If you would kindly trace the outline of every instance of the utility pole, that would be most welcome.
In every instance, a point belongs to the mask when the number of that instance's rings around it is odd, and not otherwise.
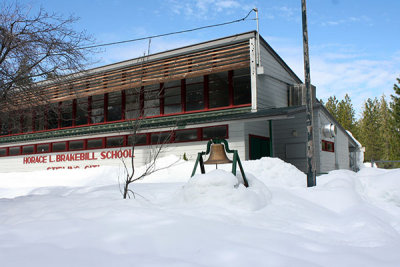
[[[310,66],[309,61],[308,36],[307,24],[306,5],[306,0],[301,0],[302,8],[302,16],[303,40],[304,62],[304,73],[305,77],[306,97],[306,116],[307,138],[307,187],[311,187],[316,186],[316,178],[314,160],[313,130],[313,107],[314,97],[311,91]]]

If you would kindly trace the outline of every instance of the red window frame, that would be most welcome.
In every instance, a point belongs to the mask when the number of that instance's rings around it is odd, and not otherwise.
[[[9,156],[9,152],[8,154],[9,150],[9,148],[7,147],[3,147],[5,148],[0,148],[1,149],[5,149],[5,154],[4,155],[0,155],[0,157],[5,157]]]
[[[181,87],[181,111],[177,113],[165,114],[165,101],[161,92],[159,105],[160,115],[148,116],[151,118],[184,114],[191,113],[197,113],[207,111],[219,110],[249,106],[251,106],[251,103],[236,105],[233,104],[234,99],[233,90],[233,69],[228,71],[229,97],[229,106],[213,108],[209,108],[209,79],[208,75],[203,75],[203,94],[204,108],[199,110],[187,111],[186,108],[187,104],[186,101],[186,84],[185,79],[180,79]],[[94,123],[91,122],[93,101],[92,96],[87,96],[87,122],[88,123],[76,126],[77,106],[77,99],[72,99],[72,126],[61,127],[60,115],[62,102],[58,102],[58,128],[48,129],[48,107],[43,110],[44,129],[40,130],[36,129],[36,121],[39,117],[38,114],[33,114],[32,119],[35,123],[32,123],[32,132],[44,132],[67,128],[84,127],[93,124],[99,124],[114,123],[118,121],[108,122],[108,108],[107,110],[108,100],[107,102],[108,93],[104,93],[103,98],[104,108],[103,112],[104,122]],[[121,90],[121,121],[126,120],[126,90]],[[140,109],[141,117],[143,116],[144,106],[144,87],[142,86],[140,90]],[[6,136],[21,135],[23,127],[19,127],[22,128],[16,133],[9,133],[1,137]],[[122,79],[123,83],[126,79],[123,75]],[[161,89],[163,83],[159,83]],[[107,81],[105,81],[105,85],[107,85]]]
[[[52,143],[39,143],[41,144],[37,144],[35,145],[36,153],[39,154],[48,153],[52,153]],[[40,145],[48,145],[49,147],[49,151],[43,151],[45,152],[38,151],[38,146]]]
[[[21,154],[23,155],[29,155],[38,153],[36,151],[37,148],[35,144],[31,144],[33,145],[27,145],[21,146]],[[25,154],[23,151],[24,147],[30,147],[28,146],[33,146],[33,152],[31,153],[27,153]]]
[[[123,137],[123,143],[120,147],[130,147],[127,142],[130,135],[119,135],[121,136],[98,137],[83,139],[79,139],[62,141],[43,143],[34,144],[34,153],[27,154],[23,154],[22,151],[24,146],[29,146],[31,145],[16,146],[1,148],[6,150],[6,155],[2,155],[0,157],[15,156],[36,154],[53,153],[61,153],[70,151],[93,150],[109,148],[117,148],[115,147],[108,147],[106,144],[107,138],[116,137]],[[146,143],[135,145],[137,146],[152,145],[157,143],[151,143],[151,135],[154,134],[171,133],[172,135],[168,143],[180,143],[202,141],[208,141],[208,138],[203,138],[203,129],[218,127],[225,127],[226,131],[226,136],[222,138],[229,139],[229,128],[227,124],[219,125],[203,127],[182,129],[178,130],[168,131],[153,132],[143,133],[137,135],[146,135]],[[175,138],[177,132],[187,130],[197,130],[197,138],[192,140],[188,140],[178,141]],[[75,141],[84,141],[84,149],[70,149],[69,146],[70,142],[74,142]],[[88,148],[88,142],[91,140],[101,140],[101,146],[94,148]],[[66,145],[65,150],[53,151],[53,145],[58,143],[65,143]],[[38,146],[42,145],[49,145],[49,151],[42,152],[38,150]],[[9,148],[19,148],[19,154],[13,155],[9,155]]]
[[[322,151],[331,152],[335,152],[335,146],[334,142],[323,140],[321,141],[322,147]]]
[[[204,138],[203,136],[203,129],[218,127],[225,127],[226,129],[226,136],[222,138],[227,139],[229,139],[229,129],[228,125],[224,124],[226,125],[221,125],[209,126],[200,128],[201,131],[200,140],[205,141],[211,140],[207,138]]]

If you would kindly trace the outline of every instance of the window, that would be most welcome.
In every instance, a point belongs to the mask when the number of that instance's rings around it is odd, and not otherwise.
[[[187,129],[185,130],[180,130],[175,132],[175,142],[193,141],[198,140],[198,129]]]
[[[37,153],[45,153],[50,151],[50,144],[38,144],[37,147]]]
[[[10,147],[9,150],[9,154],[10,156],[19,155],[21,154],[21,147]]]
[[[77,99],[76,115],[75,122],[76,125],[84,125],[88,123],[88,99],[87,97],[85,98],[81,98]]]
[[[204,109],[205,108],[204,101],[204,78],[202,75],[201,77],[197,77],[189,78],[185,80],[186,96],[186,111],[191,111]]]
[[[33,115],[31,111],[25,110],[22,115],[22,132],[29,132],[33,131],[32,125]]]
[[[65,101],[61,103],[60,109],[61,121],[61,127],[68,127],[72,126],[73,118],[72,114],[73,110],[73,101],[71,100],[67,101]]]
[[[140,92],[141,88],[135,88],[131,89],[125,90],[126,98],[125,117],[127,119],[134,119],[140,117]]]
[[[209,140],[213,138],[217,138],[224,139],[228,138],[228,130],[226,125],[222,126],[208,127],[202,129],[202,139],[205,140]]]
[[[87,148],[90,149],[102,148],[103,146],[103,139],[101,138],[97,139],[91,139],[87,140]]]
[[[8,135],[9,133],[8,131],[9,127],[9,123],[8,114],[6,114],[1,118],[0,123],[0,135]]]
[[[146,86],[144,88],[144,116],[146,117],[151,116],[155,116],[160,114],[160,99],[159,101],[160,93],[160,84],[156,84],[152,85]]]
[[[107,121],[114,121],[121,120],[122,116],[121,110],[122,106],[122,100],[121,91],[117,91],[119,92],[113,92],[108,94],[108,101],[107,110],[108,112]]]
[[[0,158],[2,156],[6,156],[7,154],[7,148],[0,148]]]
[[[106,140],[107,147],[119,147],[123,146],[124,142],[124,138],[123,136],[119,136],[117,137],[108,137]]]
[[[135,142],[136,144],[134,145],[146,145],[147,143],[147,135],[145,134],[138,134],[139,135],[136,135]],[[128,135],[127,142],[127,146],[132,146],[133,138],[133,137],[131,134],[129,137]]]
[[[10,116],[9,119],[9,130],[11,134],[14,134],[22,132],[20,131],[21,121],[20,116],[16,115],[17,116]]]
[[[171,138],[172,132],[162,132],[160,133],[151,133],[151,143],[154,144],[160,144],[167,143],[169,142]]]
[[[181,112],[182,108],[181,107],[181,80],[177,80],[173,81],[169,81],[171,82],[164,83],[163,87],[164,93],[164,114],[168,114]]]
[[[52,143],[52,152],[59,152],[66,151],[67,149],[66,142],[59,142],[57,143]]]
[[[69,145],[69,150],[83,150],[84,148],[84,140],[76,140],[72,141],[69,141],[68,147]]]
[[[92,95],[91,112],[91,123],[99,123],[104,122],[104,95],[94,95],[93,97]]]
[[[58,103],[53,103],[55,104],[50,104],[47,109],[47,129],[57,129],[58,127]]]
[[[35,108],[34,115],[34,130],[36,131],[40,131],[45,130],[45,125],[47,120],[46,113],[46,108],[45,106],[42,106]]]
[[[246,69],[242,69],[234,70],[233,73],[233,93],[234,97],[233,101],[234,105],[248,104],[251,103],[251,85],[250,70],[251,69],[247,68]]]
[[[34,146],[35,145],[30,145],[26,146],[23,146],[22,149],[22,154],[31,154],[35,153]]]
[[[333,142],[322,140],[322,151],[332,152],[336,151],[334,149],[334,142]]]
[[[222,73],[217,73],[211,74],[207,77],[209,77],[209,106],[210,108],[214,108],[228,106],[229,104],[229,91],[228,72],[220,72]]]

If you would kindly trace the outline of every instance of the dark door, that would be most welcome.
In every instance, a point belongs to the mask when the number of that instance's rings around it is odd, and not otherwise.
[[[257,136],[253,135],[249,135],[249,147],[250,159],[252,160],[259,159],[263,157],[271,156],[270,151],[270,145],[269,138],[265,137]]]

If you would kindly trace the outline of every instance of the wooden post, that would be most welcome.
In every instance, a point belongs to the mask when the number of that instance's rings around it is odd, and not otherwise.
[[[313,134],[313,97],[311,90],[310,67],[309,61],[308,38],[307,22],[306,9],[306,0],[302,0],[302,16],[303,40],[304,62],[304,73],[305,77],[306,97],[306,116],[307,138],[307,187],[311,187],[316,185],[316,180],[314,162],[314,157]]]

